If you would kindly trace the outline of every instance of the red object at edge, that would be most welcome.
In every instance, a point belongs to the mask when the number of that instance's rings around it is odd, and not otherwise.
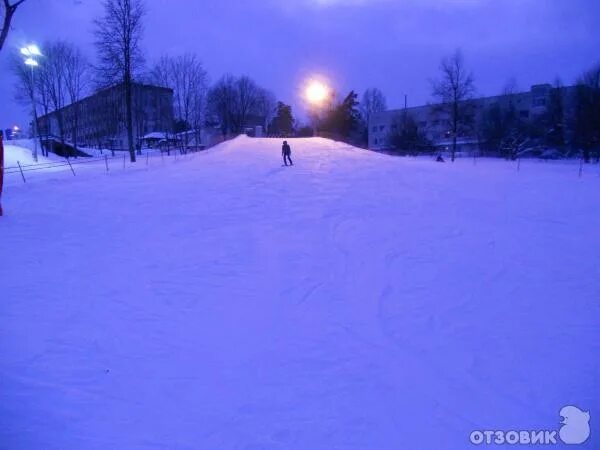
[[[0,135],[0,216],[4,215],[3,214],[1,203],[2,192],[3,188],[4,163],[4,151],[3,138],[1,132]]]

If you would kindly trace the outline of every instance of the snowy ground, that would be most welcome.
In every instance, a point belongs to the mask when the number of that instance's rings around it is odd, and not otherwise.
[[[42,156],[41,149],[38,149],[38,158],[37,163],[34,158],[32,150],[26,147],[24,142],[20,140],[19,145],[15,145],[6,143],[4,144],[5,156],[4,165],[7,169],[10,168],[17,167],[17,164],[25,165],[49,163],[57,160],[61,158],[54,154],[49,155],[49,157]]]
[[[522,168],[502,161],[477,163],[462,159],[453,165],[374,154],[319,139],[291,140],[295,168],[280,167],[280,141],[241,138],[186,159],[132,171],[88,172],[86,176],[40,179],[35,183],[9,185],[2,200],[6,215],[0,223],[0,449],[220,449],[263,450],[406,449],[469,449],[469,433],[476,429],[558,429],[562,405],[576,405],[598,418],[600,366],[600,176],[591,169],[580,179],[575,166],[533,162]],[[599,448],[595,436],[583,448]]]
[[[47,156],[43,156],[39,150],[37,163],[33,156],[33,140],[15,140],[5,146],[5,178],[4,183],[8,185],[23,184],[23,176],[26,182],[35,182],[49,178],[60,179],[59,174],[63,175],[63,179],[72,177],[73,173],[87,176],[91,172],[106,174],[107,170],[112,171],[124,169],[131,170],[146,170],[148,166],[156,164],[156,160],[163,163],[170,158],[176,160],[178,156],[185,159],[188,155],[181,155],[179,151],[162,152],[157,149],[143,148],[137,157],[141,164],[130,164],[128,152],[122,151],[115,151],[84,148],[79,149],[87,153],[90,157],[72,157],[68,159],[51,152]]]

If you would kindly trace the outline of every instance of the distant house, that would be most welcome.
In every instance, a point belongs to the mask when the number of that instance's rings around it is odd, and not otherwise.
[[[170,141],[175,142],[176,140],[172,133],[170,136],[168,133],[155,131],[147,134],[142,137],[140,141],[142,147],[151,148],[157,148],[166,143]]]
[[[60,137],[62,128],[65,141],[76,143],[80,147],[93,147],[119,149],[127,149],[126,108],[124,84],[121,83],[99,91],[77,102],[38,118],[38,127],[40,134]],[[172,128],[173,124],[173,90],[157,86],[134,83],[132,87],[133,107],[133,139],[136,146],[141,145],[142,138],[150,133],[163,132]]]

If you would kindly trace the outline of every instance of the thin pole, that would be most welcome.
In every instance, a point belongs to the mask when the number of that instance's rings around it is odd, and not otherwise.
[[[106,168],[107,173],[109,171],[108,162],[107,155],[104,155],[105,162]]]
[[[33,121],[33,125],[32,129],[33,133],[34,147],[33,157],[35,162],[38,162],[38,156],[37,133],[37,114],[35,102],[35,93],[34,74],[33,65],[30,66],[31,72],[31,97],[32,101]]]
[[[74,176],[76,176],[75,172],[70,162],[69,158],[66,158],[69,166],[70,166],[70,168]]]
[[[19,161],[17,161],[18,167],[19,165],[20,172],[22,176],[23,182],[26,183],[26,181],[21,165]]]

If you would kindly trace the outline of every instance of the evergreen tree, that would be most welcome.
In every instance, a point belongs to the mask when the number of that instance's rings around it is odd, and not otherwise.
[[[340,131],[343,136],[348,137],[352,131],[356,130],[360,121],[359,103],[357,99],[358,95],[352,90],[344,100],[340,106]]]
[[[509,99],[508,105],[503,106],[498,103],[492,105],[483,111],[479,125],[480,135],[484,144],[487,149],[498,153],[508,159],[514,159],[522,143],[527,139],[528,131],[525,123],[519,118],[517,110],[512,99]]]
[[[583,151],[583,157],[586,162],[590,162],[593,150],[596,149],[597,153],[597,158],[600,159],[600,64],[582,76],[577,85],[573,128],[574,134],[574,144]]]
[[[545,117],[547,130],[545,140],[547,146],[554,148],[563,149],[565,142],[564,121],[565,117],[564,113],[563,90],[561,85],[557,83],[556,87],[551,90],[550,95],[548,109]]]
[[[293,132],[294,124],[294,120],[291,106],[279,101],[276,108],[276,114],[271,123],[269,128],[269,132],[275,134],[280,134],[289,135]]]
[[[354,131],[358,130],[360,122],[360,113],[358,108],[359,104],[357,99],[358,95],[353,91],[351,91],[340,104],[336,105],[327,112],[319,128],[324,131],[337,134],[344,138],[349,138]]]
[[[387,144],[392,149],[402,153],[415,154],[430,150],[432,146],[424,131],[420,129],[416,121],[411,114],[404,112],[393,122],[390,132],[387,137]]]

